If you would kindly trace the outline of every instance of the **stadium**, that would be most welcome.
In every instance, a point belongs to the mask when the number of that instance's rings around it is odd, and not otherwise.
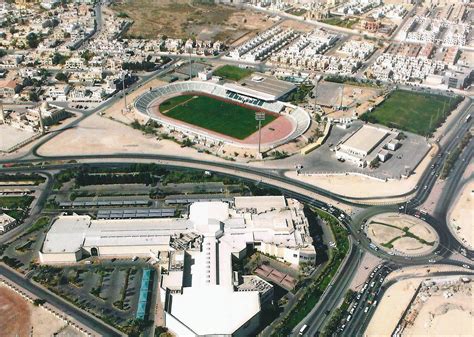
[[[258,125],[255,116],[256,112],[263,112],[266,119],[262,121],[261,142],[262,151],[270,150],[299,137],[310,127],[311,118],[304,109],[279,100],[295,88],[292,84],[262,75],[253,78],[240,83],[226,83],[222,85],[213,82],[199,81],[191,81],[171,83],[161,87],[153,88],[136,99],[134,105],[136,111],[146,117],[156,121],[170,131],[178,131],[184,134],[197,143],[208,145],[218,145],[227,144],[242,148],[257,149],[259,140]]]

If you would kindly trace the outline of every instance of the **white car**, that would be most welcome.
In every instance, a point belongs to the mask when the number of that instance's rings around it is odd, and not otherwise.
[[[367,313],[369,309],[369,307],[367,307],[364,309],[364,313]]]
[[[470,266],[466,264],[463,264],[462,267],[468,269],[470,269]]]

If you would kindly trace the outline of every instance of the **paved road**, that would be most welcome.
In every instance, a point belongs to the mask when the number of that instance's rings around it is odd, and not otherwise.
[[[322,327],[326,320],[328,312],[332,313],[337,308],[345,294],[354,276],[357,272],[364,254],[364,251],[354,246],[346,263],[340,271],[340,276],[336,282],[331,283],[324,296],[307,317],[298,324],[294,330],[292,336],[297,336],[299,331],[304,324],[310,325],[307,331],[307,336],[314,336]]]
[[[12,282],[17,284],[40,298],[45,300],[60,310],[64,313],[73,317],[91,329],[103,336],[122,336],[122,334],[117,332],[116,330],[97,318],[85,312],[41,287],[31,282],[30,280],[26,279],[0,264],[0,274]]]

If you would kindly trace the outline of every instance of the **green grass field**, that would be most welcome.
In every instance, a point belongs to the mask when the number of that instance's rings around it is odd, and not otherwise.
[[[167,116],[225,135],[242,140],[254,133],[257,129],[257,123],[255,119],[255,112],[254,110],[206,96],[182,95],[168,99],[160,105],[160,111]],[[267,124],[277,118],[273,115],[266,115],[265,121],[262,121],[262,126]]]
[[[362,115],[361,119],[374,123],[378,123],[390,127],[415,133],[424,136],[428,136],[440,125],[459,102],[461,98],[455,98],[439,95],[424,93],[417,93],[409,91],[397,90],[390,94],[388,98],[371,112]]]
[[[322,22],[327,24],[341,27],[351,29],[354,25],[358,23],[359,19],[355,18],[349,19],[343,19],[336,17],[333,17],[329,18],[322,20]]]
[[[241,68],[236,66],[228,65],[224,65],[212,73],[216,76],[235,81],[238,81],[248,76],[250,76],[253,72],[252,70],[248,69]]]

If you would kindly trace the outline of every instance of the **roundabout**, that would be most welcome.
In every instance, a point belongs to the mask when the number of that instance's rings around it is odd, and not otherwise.
[[[437,247],[439,243],[439,238],[437,233],[428,223],[417,217],[393,212],[394,213],[384,213],[374,216],[367,221],[364,230],[369,240],[380,249],[390,255],[414,256],[423,256],[432,253]]]

